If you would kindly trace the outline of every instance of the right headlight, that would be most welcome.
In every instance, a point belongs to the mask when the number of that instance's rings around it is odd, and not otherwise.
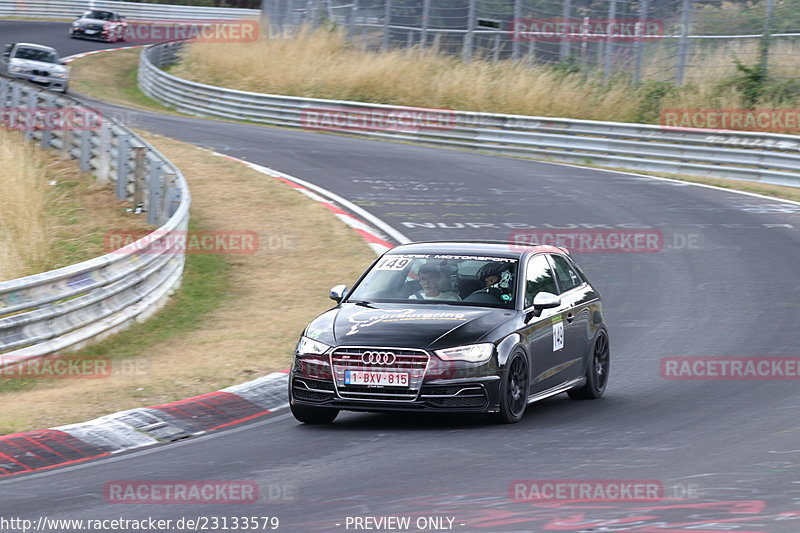
[[[19,73],[24,71],[25,69],[24,67],[11,65],[10,67],[9,65],[9,72],[14,73]]]
[[[301,356],[306,355],[322,355],[332,347],[328,345],[305,336],[301,336],[296,348],[296,353]]]
[[[467,345],[444,349],[433,352],[443,360],[453,360],[477,363],[488,361],[492,355],[494,348],[493,343],[483,343],[479,344]]]

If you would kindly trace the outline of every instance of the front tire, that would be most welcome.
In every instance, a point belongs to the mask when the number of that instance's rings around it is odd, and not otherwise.
[[[325,408],[303,405],[291,404],[290,408],[293,415],[297,420],[303,423],[313,425],[323,425],[332,423],[339,414],[339,409]]]
[[[591,359],[587,362],[586,379],[586,383],[581,387],[567,391],[569,397],[574,400],[599,399],[603,395],[607,385],[610,369],[610,353],[608,339],[604,331],[598,334],[593,347]]]
[[[520,422],[526,410],[529,384],[529,374],[527,357],[522,353],[517,351],[511,358],[506,365],[500,393],[500,410],[497,416],[500,423],[510,424]]]

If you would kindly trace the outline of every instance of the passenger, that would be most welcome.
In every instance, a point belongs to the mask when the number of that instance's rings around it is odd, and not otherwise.
[[[461,301],[461,299],[454,291],[441,291],[440,282],[441,284],[441,272],[437,266],[430,264],[423,264],[419,270],[419,280],[423,290],[410,294],[409,299],[443,300],[446,301]]]

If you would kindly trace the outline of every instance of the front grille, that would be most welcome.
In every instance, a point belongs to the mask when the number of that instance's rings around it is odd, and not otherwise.
[[[403,348],[373,347],[341,347],[335,349],[331,356],[331,363],[334,374],[336,387],[341,398],[357,400],[398,401],[413,401],[417,399],[429,360],[429,355],[423,350]],[[403,372],[409,373],[409,387],[349,385],[344,385],[345,370],[370,371]],[[391,352],[395,359],[393,363],[384,365],[362,363],[362,355],[366,352]]]
[[[48,72],[50,71],[38,70],[31,70],[32,74],[36,76],[48,77],[50,73]]]

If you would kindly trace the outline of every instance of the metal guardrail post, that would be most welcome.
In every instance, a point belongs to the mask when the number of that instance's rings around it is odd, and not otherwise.
[[[29,140],[33,139],[34,130],[36,121],[34,109],[35,111],[38,106],[37,93],[34,91],[30,91],[25,99],[27,103],[25,117],[26,115],[26,122],[24,132],[25,138]]]
[[[161,191],[159,216],[161,220],[166,220],[171,216],[170,214],[174,191],[178,190],[174,187],[176,180],[176,174],[171,170],[168,169],[163,171],[160,190]]]
[[[100,129],[98,151],[98,169],[97,180],[99,184],[105,185],[110,183],[111,155],[111,131],[110,124],[107,120],[103,119],[101,123]]]
[[[181,196],[180,189],[176,187],[170,187],[167,191],[167,196],[165,204],[167,205],[167,216],[172,217],[177,210],[180,204],[181,200]]]
[[[9,83],[4,79],[0,77],[0,107],[7,108],[6,102],[8,97],[8,93]],[[0,121],[2,121],[2,117],[0,117]]]
[[[146,205],[147,215],[147,222],[150,224],[157,224],[159,221],[159,217],[161,210],[160,206],[162,197],[163,173],[163,163],[155,158],[150,158],[150,166],[147,180],[148,192]]]
[[[62,124],[63,128],[61,132],[61,146],[59,154],[61,160],[65,160],[71,158],[71,152],[73,145],[73,132],[72,128],[69,123],[66,119]]]
[[[92,133],[85,127],[79,134],[80,142],[79,151],[80,149],[79,162],[80,168],[82,172],[88,172],[91,167],[92,145]]]
[[[43,94],[42,99],[45,105],[45,113],[47,114],[44,118],[44,125],[40,142],[40,147],[43,149],[47,149],[52,141],[53,135],[53,129],[55,125],[51,123],[47,116],[48,115],[52,116],[55,111],[55,98],[49,94]],[[63,117],[61,117],[62,121]]]
[[[146,151],[144,146],[133,146],[134,158],[134,201],[133,201],[135,209],[140,208],[144,203],[146,183],[145,175],[146,157],[145,158]]]
[[[117,199],[123,200],[127,198],[128,192],[129,171],[130,139],[130,135],[123,133],[117,136],[117,174],[115,186],[115,192]]]
[[[11,91],[11,97],[10,106],[11,108],[17,110],[21,107],[22,103],[22,87],[17,84],[13,84]]]

